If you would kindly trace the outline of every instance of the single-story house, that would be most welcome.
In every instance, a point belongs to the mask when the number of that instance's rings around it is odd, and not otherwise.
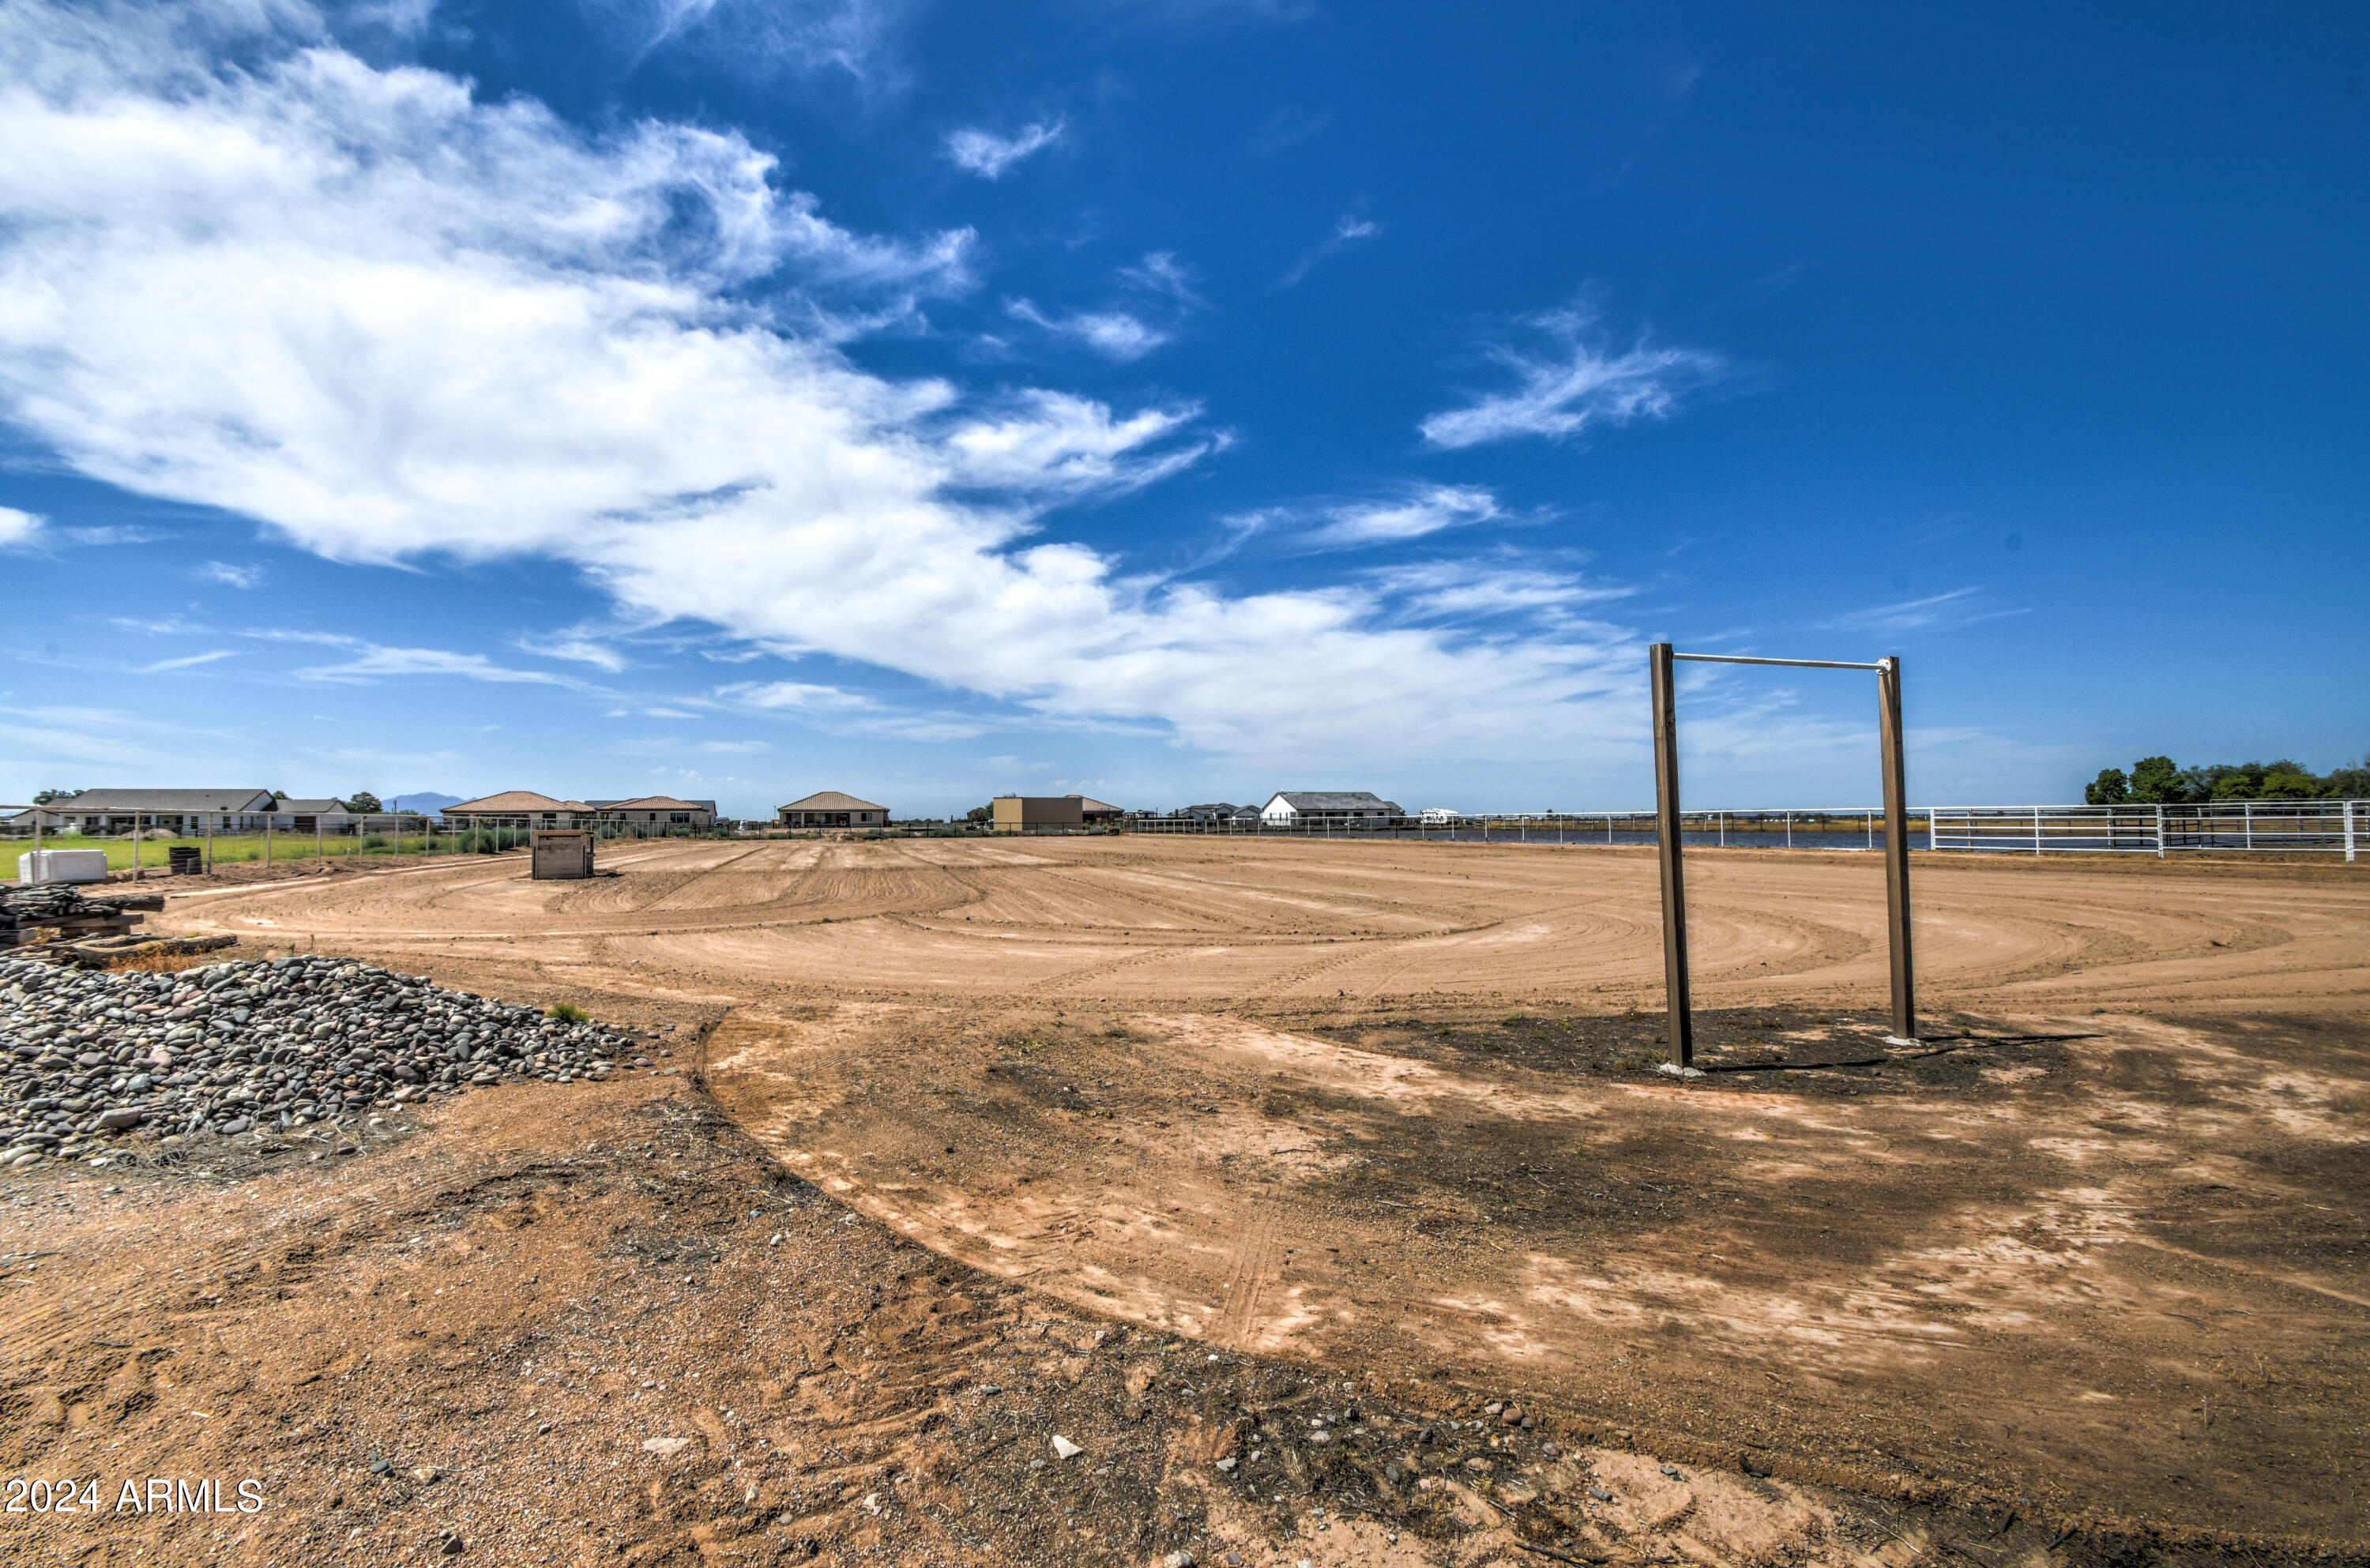
[[[594,809],[586,802],[558,800],[529,790],[512,790],[444,807],[441,814],[449,823],[469,827],[567,829],[594,826]]]
[[[163,789],[91,789],[71,798],[52,802],[43,822],[44,831],[78,832],[90,835],[128,834],[138,828],[193,836],[211,830],[223,833],[260,832],[277,802],[271,791],[257,790]]]
[[[597,800],[587,802],[594,811],[599,824],[646,830],[672,828],[710,829],[717,819],[714,801],[687,801],[672,797],[657,796],[615,801]]]
[[[779,825],[793,828],[842,828],[885,827],[890,820],[887,807],[837,791],[821,791],[777,809]]]
[[[1221,822],[1232,819],[1238,808],[1229,802],[1213,802],[1179,807],[1172,814],[1175,818],[1206,822]]]
[[[1384,800],[1369,791],[1299,791],[1276,793],[1261,809],[1260,817],[1267,825],[1282,827],[1342,825],[1384,826],[1404,815],[1398,803]]]

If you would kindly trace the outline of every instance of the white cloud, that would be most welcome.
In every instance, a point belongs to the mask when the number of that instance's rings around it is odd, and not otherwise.
[[[1007,314],[1050,333],[1072,338],[1117,363],[1132,363],[1171,340],[1187,317],[1206,306],[1193,287],[1191,271],[1171,252],[1149,252],[1139,263],[1117,269],[1116,275],[1123,292],[1132,297],[1130,308],[1115,305],[1099,311],[1083,311],[1062,317],[1050,316],[1027,298],[1007,300]],[[1165,325],[1145,319],[1147,315],[1166,317]]]
[[[546,639],[522,638],[515,644],[521,651],[545,657],[589,664],[612,674],[622,672],[627,666],[626,659],[613,648],[586,637],[571,635],[560,635]]]
[[[1137,264],[1118,269],[1118,276],[1123,284],[1146,294],[1165,295],[1184,310],[1200,310],[1205,304],[1193,287],[1193,272],[1170,251],[1147,252]]]
[[[399,675],[443,675],[499,684],[541,684],[590,691],[586,684],[569,677],[495,664],[483,655],[445,650],[385,646],[341,634],[295,630],[264,630],[242,634],[260,640],[314,645],[335,649],[347,655],[339,662],[299,665],[291,672],[301,679],[358,685]]]
[[[892,381],[857,368],[838,346],[850,322],[965,282],[969,235],[869,238],[831,224],[815,197],[778,189],[773,161],[734,134],[653,121],[596,138],[525,99],[477,102],[464,83],[423,68],[377,70],[332,46],[285,0],[276,7],[123,11],[20,3],[0,11],[0,375],[5,417],[83,474],[143,493],[257,517],[303,548],[346,561],[536,555],[576,565],[614,595],[623,625],[693,621],[788,657],[814,652],[984,696],[1045,723],[1140,726],[1194,746],[1274,763],[1405,757],[1409,736],[1440,756],[1568,759],[1577,743],[1635,732],[1636,650],[1613,628],[1512,640],[1406,620],[1385,583],[1246,594],[1124,576],[1091,548],[1030,537],[1054,505],[1156,483],[1224,444],[1190,402],[1124,410],[1059,390],[1018,388],[984,404],[942,380]],[[350,681],[422,673],[495,682],[582,684],[468,654],[330,640],[341,655],[308,673]],[[968,715],[878,716],[923,738],[979,731]],[[218,64],[217,31],[239,29],[236,68]]]
[[[990,180],[998,179],[1011,166],[1045,148],[1061,143],[1065,133],[1065,121],[1060,120],[1029,124],[1011,137],[1001,137],[979,128],[961,128],[950,133],[946,140],[946,155],[958,166]]]
[[[264,577],[264,570],[259,566],[241,566],[215,561],[206,561],[198,571],[199,577],[202,580],[243,590],[253,589],[260,584]]]
[[[139,674],[156,674],[194,667],[237,656],[236,650],[219,650],[202,653],[165,660],[143,667]]]
[[[1963,626],[2030,613],[2028,608],[1985,610],[1968,602],[1984,591],[1980,587],[1971,586],[1934,595],[1872,607],[1841,616],[1821,625],[1823,628],[1893,632],[1903,632],[1941,626]]]
[[[1519,385],[1514,391],[1482,397],[1466,408],[1435,413],[1421,422],[1420,430],[1430,445],[1454,449],[1530,435],[1561,441],[1599,423],[1619,426],[1640,419],[1667,417],[1683,393],[1723,375],[1727,367],[1720,356],[1697,350],[1652,348],[1640,343],[1626,351],[1612,352],[1594,338],[1593,318],[1578,311],[1557,311],[1531,320],[1559,346],[1553,353],[1535,356],[1501,346],[1490,349],[1489,357],[1515,373]]]
[[[1502,561],[1446,560],[1417,563],[1370,574],[1370,581],[1402,604],[1406,615],[1418,617],[1464,618],[1525,614],[1568,622],[1576,607],[1629,597],[1635,591],[1621,585],[1591,582],[1571,573]]]
[[[152,543],[168,536],[161,531],[132,525],[109,525],[71,527],[52,530],[53,535],[73,545],[86,547],[114,547]]]
[[[1505,515],[1492,492],[1481,487],[1432,485],[1417,488],[1399,500],[1343,504],[1329,510],[1329,521],[1308,536],[1318,547],[1343,548],[1414,539],[1446,529],[1500,518]]]
[[[604,17],[637,62],[663,49],[688,52],[702,62],[749,76],[783,73],[843,75],[863,89],[896,86],[903,76],[891,47],[906,6],[903,0],[584,0],[587,8]]]
[[[1123,311],[1083,312],[1062,317],[1050,317],[1026,298],[1007,302],[1007,315],[1057,335],[1071,337],[1120,363],[1133,362],[1166,343],[1170,335]]]
[[[1306,253],[1280,280],[1280,287],[1295,287],[1317,265],[1351,246],[1378,236],[1383,225],[1375,221],[1360,217],[1352,213],[1340,216],[1328,238]]]
[[[807,712],[846,711],[871,708],[870,698],[835,686],[785,681],[767,683],[742,683],[719,688],[715,694],[719,701],[765,710]]]
[[[46,519],[40,515],[0,505],[0,548],[30,544],[41,531]]]

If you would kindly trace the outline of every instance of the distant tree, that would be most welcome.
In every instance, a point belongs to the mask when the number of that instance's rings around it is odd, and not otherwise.
[[[2186,783],[2181,771],[2169,756],[2160,755],[2140,758],[2134,766],[2129,780],[2129,799],[2143,803],[2170,803],[2189,800]]]
[[[2216,801],[2243,801],[2258,798],[2265,768],[2258,760],[2240,765],[2219,764],[2190,768],[2186,774],[2191,783],[2192,797]]]
[[[2264,800],[2306,800],[2318,798],[2325,792],[2323,781],[2302,766],[2286,758],[2265,766],[2254,798]]]
[[[2124,803],[2130,800],[2129,779],[2122,769],[2110,767],[2100,770],[2096,779],[2085,789],[2085,802],[2095,805],[2105,804],[2110,805]]]
[[[2348,799],[2370,799],[2370,753],[2353,762],[2333,769],[2324,781],[2325,790],[2330,797]]]
[[[348,812],[362,814],[379,813],[385,809],[378,798],[367,791],[358,792],[343,803]]]
[[[975,824],[986,824],[992,822],[994,813],[992,805],[984,805],[970,809],[965,814],[966,820]]]
[[[46,789],[34,793],[33,805],[40,806],[75,798],[85,791],[81,790],[63,790]]]

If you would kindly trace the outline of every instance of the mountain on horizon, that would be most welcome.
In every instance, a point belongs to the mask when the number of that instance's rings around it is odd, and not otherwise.
[[[428,814],[440,813],[444,807],[461,802],[466,798],[454,795],[425,791],[388,797],[384,804],[389,812],[411,812]]]

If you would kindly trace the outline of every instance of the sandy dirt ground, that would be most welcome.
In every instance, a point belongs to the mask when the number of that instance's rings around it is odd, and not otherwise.
[[[1122,1392],[1093,1407],[1152,1452],[1039,1538],[985,1527],[1044,1517],[1028,1487],[1079,1472],[1066,1460],[993,1484],[911,1481],[926,1538],[884,1523],[892,1498],[817,1503],[847,1450],[790,1405],[766,1435],[799,1497],[740,1503],[735,1551],[888,1552],[880,1561],[2104,1561],[2134,1551],[2221,1561],[2363,1553],[2370,1263],[2362,1208],[2370,1093],[2370,882],[2340,867],[1916,860],[1925,1045],[1884,1046],[1881,870],[1870,856],[1740,852],[1690,858],[1702,1045],[1714,1072],[1683,1084],[1657,1075],[1660,947],[1651,858],[1623,850],[1099,838],[677,845],[613,854],[593,882],[532,884],[513,859],[178,896],[157,927],[351,952],[483,990],[699,1028],[703,1096],[675,1078],[582,1094],[659,1093],[757,1196],[744,1224],[706,1187],[674,1200],[737,1258],[787,1204],[829,1240],[794,1255],[796,1227],[746,1267],[814,1273],[812,1299],[761,1326],[652,1296],[621,1315],[610,1284],[501,1310],[583,1351],[541,1391],[471,1393],[484,1467],[523,1465],[519,1408],[574,1397],[596,1332],[655,1364],[664,1352],[782,1385],[781,1339],[821,1332],[826,1277],[880,1291],[902,1271],[1002,1321],[947,1354],[916,1435],[882,1473],[981,1476],[963,1387],[1032,1323],[1073,1345],[1031,1397],[1078,1427],[1106,1363]],[[430,1185],[518,1151],[487,1147],[501,1096],[469,1097],[420,1138],[223,1190],[224,1246],[256,1247],[257,1203],[332,1205],[323,1186],[440,1151]],[[26,1395],[33,1372],[72,1351],[106,1390],[97,1328],[77,1317],[28,1359],[24,1326],[57,1286],[6,1296],[16,1474],[73,1440],[75,1399]],[[550,1550],[719,1554],[712,1474],[676,1510],[627,1518],[626,1493],[593,1487]],[[505,1233],[545,1276],[620,1255],[569,1219]],[[420,1551],[439,1482],[347,1528]],[[369,1388],[311,1439],[349,1465],[387,1389]],[[1338,1447],[1272,1435],[1294,1398],[1335,1419]],[[342,1254],[339,1303],[387,1287],[371,1242]],[[571,1133],[611,1152],[635,1143],[623,1105]],[[128,1242],[89,1222],[92,1269],[123,1266]],[[1328,1492],[1306,1456],[1374,1460]],[[1510,1400],[1534,1425],[1462,1429]],[[1660,1478],[1670,1511],[1615,1516]],[[260,1385],[238,1408],[302,1416]],[[698,1408],[746,1412],[763,1397],[719,1392]]]

